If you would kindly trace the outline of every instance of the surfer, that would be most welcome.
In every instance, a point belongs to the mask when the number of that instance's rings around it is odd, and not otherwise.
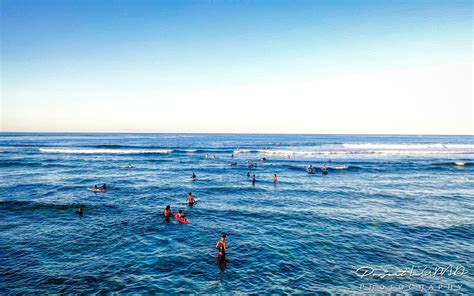
[[[81,206],[78,208],[76,213],[81,216],[83,215],[84,211],[83,212],[83,207]]]
[[[276,174],[274,174],[273,178],[273,182],[276,183],[278,182],[278,178]]]
[[[187,197],[186,202],[191,205],[195,203],[196,201],[194,197],[190,191]]]
[[[167,205],[165,209],[164,208],[162,215],[165,217],[163,218],[169,219],[171,215],[171,212],[170,205]]]
[[[256,176],[257,175],[253,174],[252,179],[252,184],[255,185],[256,181]]]
[[[327,168],[326,165],[323,165],[321,169],[322,173],[323,176],[324,174],[324,176],[328,174]]]
[[[192,176],[192,180],[197,180],[197,177],[195,173],[193,171]]]
[[[107,187],[105,183],[100,187],[101,190],[106,191],[107,189]]]
[[[228,247],[228,244],[226,240],[226,235],[224,232],[221,236],[221,238],[216,244],[216,248],[218,251],[218,259],[221,260],[225,260],[226,258],[226,251]]]
[[[185,218],[185,215],[183,211],[181,210],[179,210],[178,215],[179,218]]]

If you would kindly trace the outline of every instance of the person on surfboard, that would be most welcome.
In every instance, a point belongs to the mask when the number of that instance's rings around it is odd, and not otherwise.
[[[193,172],[192,175],[192,180],[196,180],[197,178],[196,174]]]
[[[190,191],[187,197],[186,202],[189,204],[194,204],[196,201],[194,197]]]

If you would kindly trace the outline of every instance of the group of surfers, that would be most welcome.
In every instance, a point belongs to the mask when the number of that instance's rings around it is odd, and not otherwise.
[[[225,233],[222,233],[220,240],[218,240],[216,244],[216,248],[218,252],[218,259],[222,262],[226,260],[226,252],[228,245],[226,238],[227,237]],[[169,221],[169,220],[173,214],[170,205],[167,205],[163,211],[162,214],[165,219]],[[189,192],[185,203],[192,207],[196,202],[195,198],[191,192]],[[107,192],[107,186],[105,183],[101,186],[93,185],[95,186],[90,190],[98,192]],[[307,168],[307,172],[310,174],[315,174],[315,168],[310,164]],[[185,213],[181,210],[179,210],[176,216],[181,219],[185,219]],[[321,166],[321,171],[323,175],[327,175],[328,173],[326,165]],[[77,214],[83,216],[84,210],[82,206],[77,209]],[[256,163],[248,162],[249,168],[256,168]],[[256,176],[254,173],[252,176],[252,184],[255,185],[256,181]],[[275,184],[278,182],[278,178],[275,173],[273,176],[273,181]],[[198,180],[196,175],[193,171],[192,176],[192,180]],[[247,172],[247,177],[250,178],[251,176],[250,172]],[[268,161],[264,157],[261,161]],[[130,163],[129,168],[133,167]],[[234,156],[232,153],[232,158]]]
[[[308,175],[309,174],[315,174],[316,170],[315,170],[316,168],[311,165],[310,164],[307,168]],[[322,175],[324,176],[328,175],[328,172],[326,164],[325,166],[324,164],[321,168]]]
[[[226,235],[224,232],[221,236],[220,240],[216,242],[216,248],[218,252],[218,259],[221,263],[222,262],[226,260],[226,251],[228,247],[228,244],[226,240]],[[165,219],[165,220],[170,221],[169,220],[173,215],[170,204],[169,206],[168,204],[163,211],[162,214]],[[190,191],[187,197],[186,202],[188,205],[193,205],[197,201],[194,197]],[[181,219],[185,219],[185,214],[182,210],[178,210],[177,217]]]

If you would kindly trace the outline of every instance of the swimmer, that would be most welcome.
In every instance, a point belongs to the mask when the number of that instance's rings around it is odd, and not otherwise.
[[[83,207],[82,206],[78,208],[76,213],[81,216],[83,215],[84,211],[83,212]]]
[[[274,174],[273,178],[273,182],[276,183],[278,182],[278,178],[276,174]]]
[[[169,219],[172,213],[171,212],[170,205],[167,205],[165,209],[164,209],[162,214],[164,217]]]
[[[218,259],[221,260],[225,260],[226,255],[226,251],[228,247],[228,244],[226,240],[226,235],[224,232],[221,236],[221,238],[216,244],[216,248],[218,251]]]
[[[248,173],[247,171],[247,177],[250,177],[251,176],[249,171]]]
[[[256,176],[257,175],[253,174],[252,179],[252,183],[255,184],[256,180]]]
[[[190,191],[187,197],[186,202],[189,204],[194,204],[196,202],[194,197]]]
[[[234,154],[232,152],[231,156],[232,160],[234,158]]]
[[[185,218],[185,215],[183,211],[181,210],[179,210],[178,215],[180,218]]]

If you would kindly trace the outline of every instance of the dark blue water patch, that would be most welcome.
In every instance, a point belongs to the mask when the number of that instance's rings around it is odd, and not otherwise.
[[[104,203],[100,204],[91,204],[86,201],[66,204],[59,204],[39,202],[34,201],[14,200],[0,200],[0,210],[5,211],[17,211],[15,212],[24,211],[34,211],[38,210],[53,211],[60,211],[69,212],[73,213],[77,208],[82,207],[87,208],[87,210],[95,210],[104,208],[109,209],[114,209],[118,207],[113,204],[108,204]]]

